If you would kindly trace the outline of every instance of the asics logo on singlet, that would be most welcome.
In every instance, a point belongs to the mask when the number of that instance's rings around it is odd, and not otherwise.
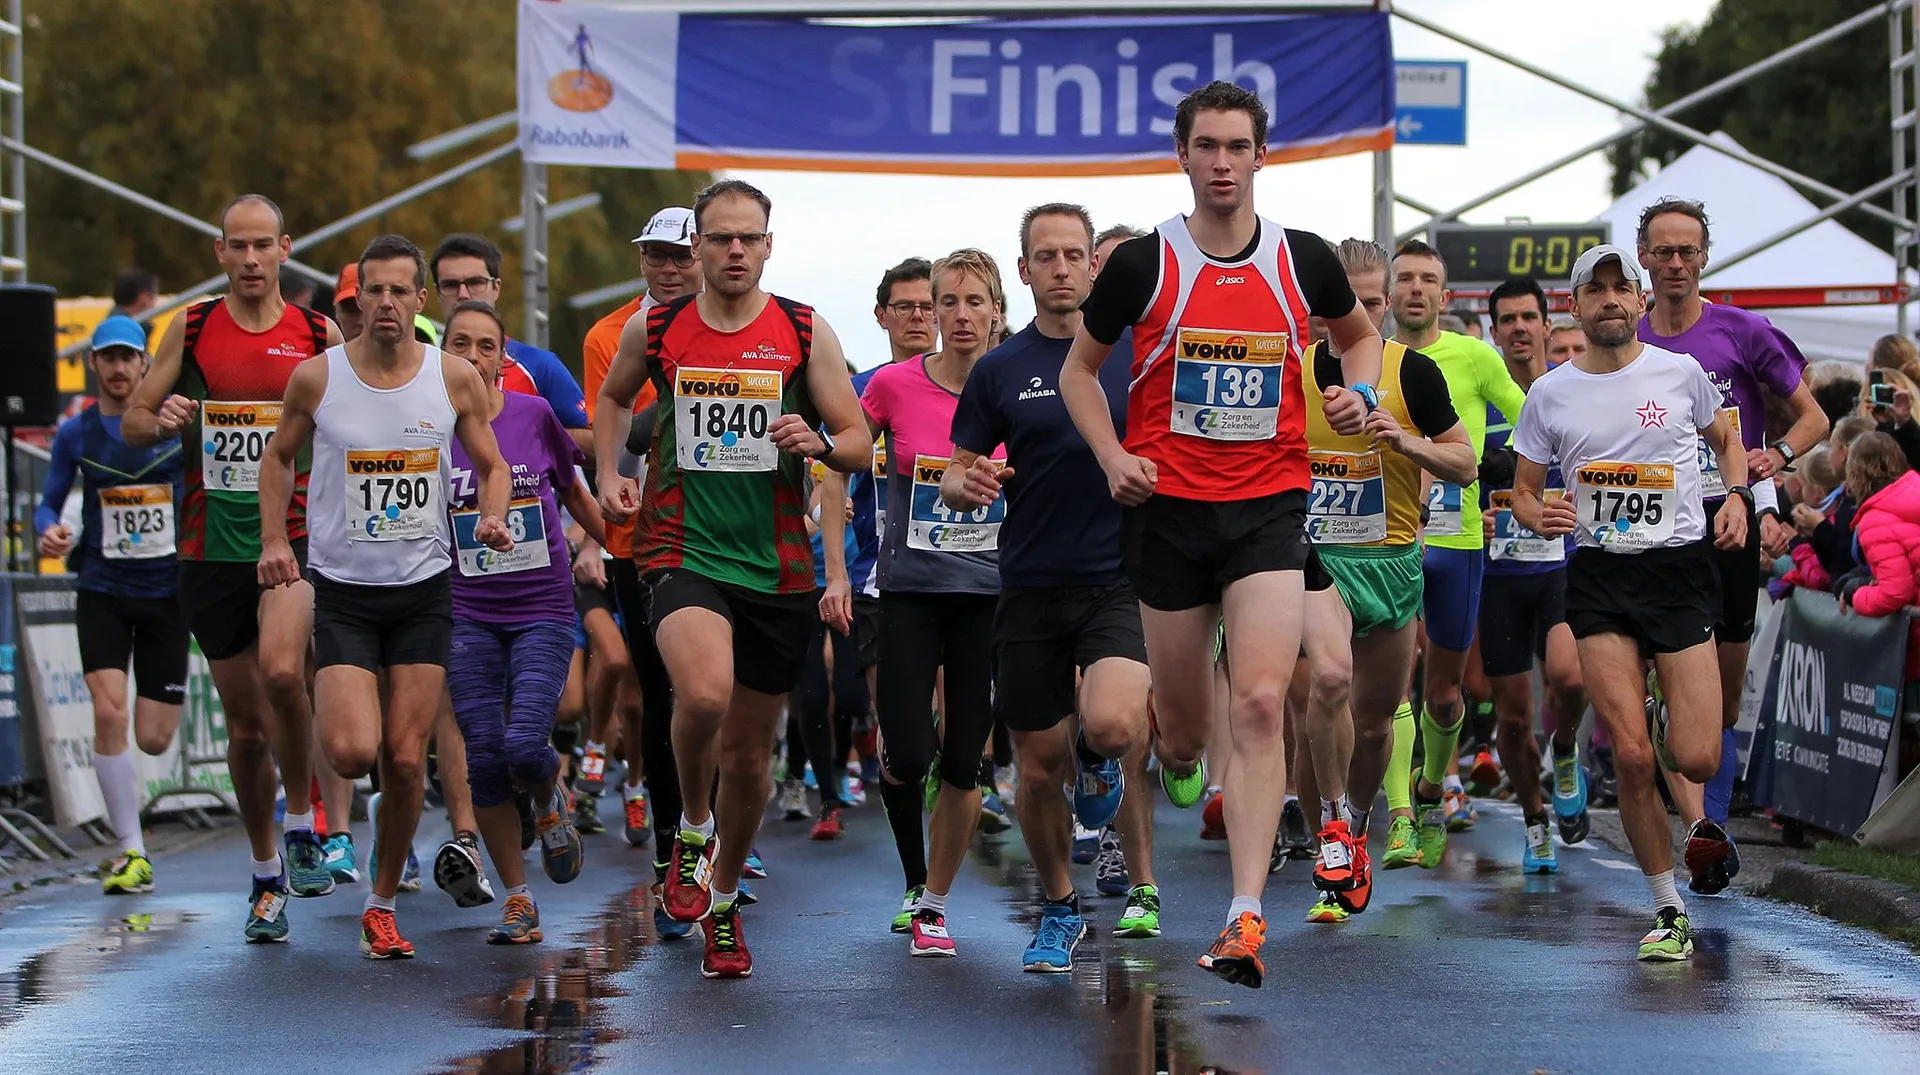
[[[1215,286],[1238,284],[1244,284],[1247,278],[1243,275],[1239,276],[1221,275],[1214,282]]]

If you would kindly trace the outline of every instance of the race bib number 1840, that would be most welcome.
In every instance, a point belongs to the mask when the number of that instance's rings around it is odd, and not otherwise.
[[[733,473],[764,472],[778,468],[779,452],[769,436],[770,426],[781,411],[782,375],[777,371],[680,368],[674,378],[675,427],[678,465],[686,472]]]

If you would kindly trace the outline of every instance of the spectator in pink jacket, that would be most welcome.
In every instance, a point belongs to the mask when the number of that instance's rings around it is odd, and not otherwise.
[[[1842,604],[1866,616],[1887,616],[1920,602],[1920,474],[1912,471],[1898,442],[1886,433],[1871,433],[1852,444],[1847,467],[1847,487],[1858,501],[1854,529],[1862,563],[1870,570],[1871,579],[1862,578],[1865,572],[1849,575],[1841,589]]]

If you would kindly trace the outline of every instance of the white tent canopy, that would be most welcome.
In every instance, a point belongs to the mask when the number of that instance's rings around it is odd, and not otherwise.
[[[1710,214],[1712,250],[1728,256],[1817,213],[1821,209],[1785,181],[1705,147],[1697,145],[1611,205],[1598,219],[1610,222],[1615,243],[1625,246],[1633,242],[1641,210],[1666,194],[1704,201]],[[1830,219],[1718,273],[1710,262],[1702,284],[1707,288],[1885,286],[1897,281],[1893,256]],[[1874,339],[1896,330],[1894,307],[1883,305],[1760,310],[1795,341],[1810,360],[1837,359],[1864,361]],[[1713,137],[1728,145],[1738,144],[1721,132]]]

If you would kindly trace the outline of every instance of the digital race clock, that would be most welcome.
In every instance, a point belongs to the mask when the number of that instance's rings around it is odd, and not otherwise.
[[[1450,288],[1497,284],[1512,276],[1532,276],[1547,288],[1567,286],[1574,261],[1586,250],[1610,242],[1611,224],[1602,222],[1585,224],[1436,225],[1432,230],[1432,243],[1446,263]]]

